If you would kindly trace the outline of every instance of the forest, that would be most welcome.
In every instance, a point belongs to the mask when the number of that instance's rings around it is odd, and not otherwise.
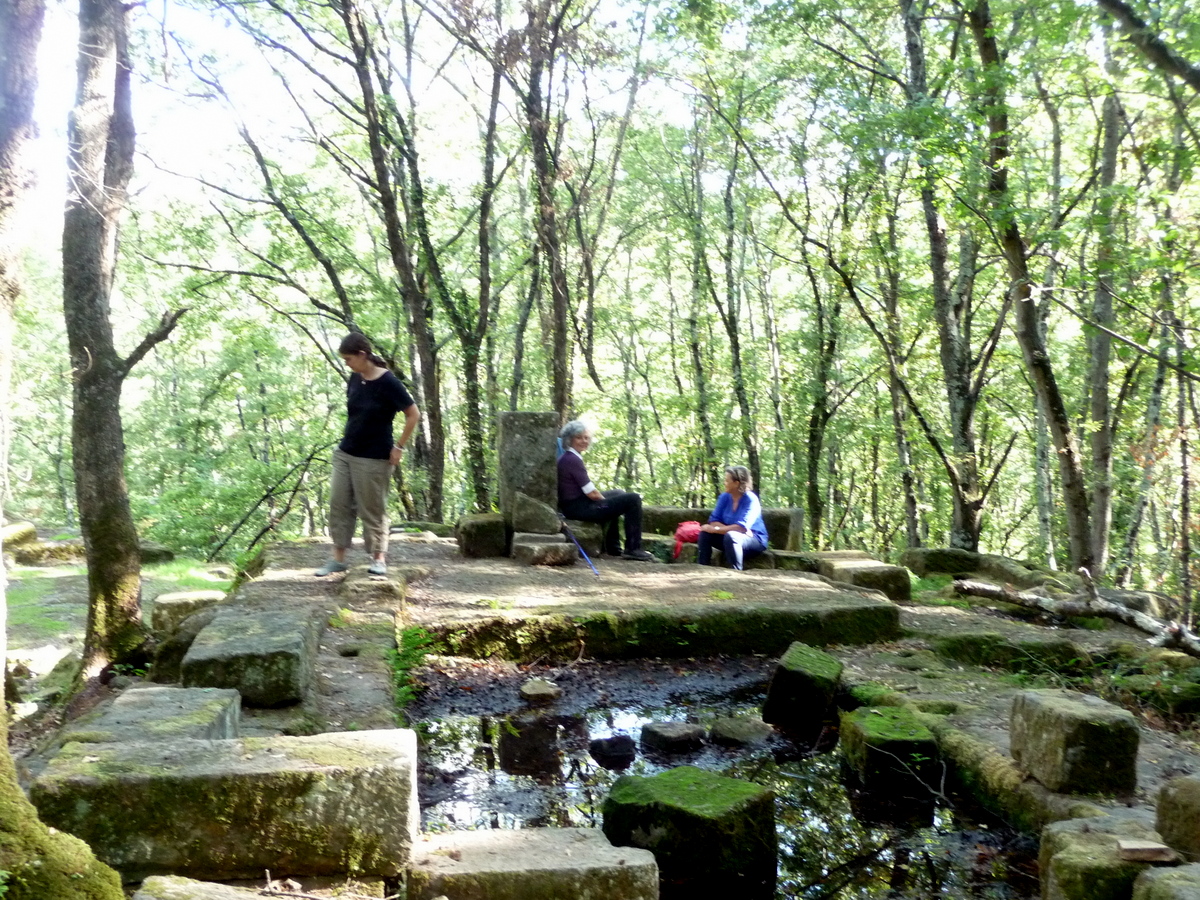
[[[722,464],[748,464],[766,506],[802,508],[808,547],[865,549],[886,558],[915,545],[982,549],[1063,569],[1086,566],[1105,584],[1156,587],[1191,601],[1195,531],[1197,263],[1200,259],[1200,21],[1181,3],[1070,2],[718,3],[424,0],[160,0],[133,6],[91,0],[48,8],[58,25],[105,21],[118,73],[80,90],[60,159],[73,158],[64,242],[17,240],[10,443],[3,507],[49,528],[77,528],[103,438],[115,432],[136,535],[203,558],[239,560],[270,537],[324,534],[329,455],[342,430],[345,375],[335,347],[346,331],[363,331],[405,378],[424,415],[415,450],[397,475],[393,519],[444,521],[495,507],[494,432],[499,410],[546,409],[592,421],[599,435],[590,466],[606,485],[640,490],[650,504],[702,505],[715,500]],[[71,302],[92,285],[106,299],[91,325],[111,333],[103,354],[68,332],[86,318]],[[121,127],[99,138],[98,176],[86,176],[87,107],[106,99]],[[81,398],[94,389],[120,401],[81,425]],[[75,196],[102,221],[71,227]],[[93,272],[80,260],[112,252]]]

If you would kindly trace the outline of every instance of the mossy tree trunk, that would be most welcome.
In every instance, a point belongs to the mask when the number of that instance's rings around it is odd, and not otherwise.
[[[83,670],[85,678],[136,649],[145,640],[140,618],[140,554],[124,476],[125,447],[119,404],[123,380],[135,363],[170,333],[182,311],[166,314],[159,326],[125,359],[118,354],[114,344],[109,305],[117,254],[118,226],[133,165],[134,138],[126,25],[128,9],[120,0],[81,0],[78,92],[68,125],[70,189],[63,230],[63,301],[74,381],[73,441],[77,504],[88,562],[89,608]]]
[[[36,54],[42,31],[45,8],[44,0],[12,0],[0,5],[0,126],[0,473],[6,472],[8,460],[9,390],[12,362],[13,312],[21,288],[14,271],[16,251],[14,212],[31,185],[31,174],[21,158],[34,134],[32,113],[36,82]],[[8,721],[0,685],[0,884],[7,888],[6,900],[123,900],[119,875],[96,860],[87,846],[75,838],[46,828],[18,785],[14,761],[8,750]],[[0,662],[6,654],[6,574],[0,554]]]

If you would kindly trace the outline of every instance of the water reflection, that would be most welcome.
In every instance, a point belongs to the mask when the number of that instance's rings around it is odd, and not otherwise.
[[[765,744],[746,749],[707,746],[694,752],[664,758],[638,752],[626,768],[604,768],[613,760],[589,753],[589,746],[615,738],[628,747],[646,721],[683,721],[683,710],[603,709],[572,717],[526,712],[507,717],[449,718],[423,724],[421,804],[424,830],[600,825],[602,803],[613,781],[622,774],[652,775],[685,762],[774,789],[780,865],[775,898],[891,898],[901,900],[968,896],[982,900],[1022,900],[1039,896],[1032,858],[1037,846],[1004,830],[975,824],[953,811],[944,797],[931,794],[899,800],[866,793],[843,768],[839,752],[825,753],[832,742],[827,731],[816,748],[775,736]],[[738,706],[688,707],[687,717],[706,724],[716,717],[757,711],[744,702]],[[663,898],[696,894],[696,886],[663,884]]]

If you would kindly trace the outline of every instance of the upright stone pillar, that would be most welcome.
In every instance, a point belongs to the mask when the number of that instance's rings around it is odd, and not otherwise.
[[[558,415],[553,412],[504,411],[499,414],[498,440],[498,475],[500,508],[507,524],[512,527],[514,496],[518,491],[556,508],[557,501],[556,438],[559,425]]]

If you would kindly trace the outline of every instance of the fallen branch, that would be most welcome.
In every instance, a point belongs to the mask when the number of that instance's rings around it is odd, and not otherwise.
[[[956,580],[953,586],[956,594],[997,600],[1061,616],[1103,617],[1115,620],[1152,636],[1148,642],[1154,646],[1177,649],[1190,655],[1200,657],[1200,637],[1178,622],[1165,622],[1149,615],[1103,599],[1075,598],[1064,600],[1055,600],[1038,595],[978,581]],[[1085,577],[1085,585],[1091,580]]]

